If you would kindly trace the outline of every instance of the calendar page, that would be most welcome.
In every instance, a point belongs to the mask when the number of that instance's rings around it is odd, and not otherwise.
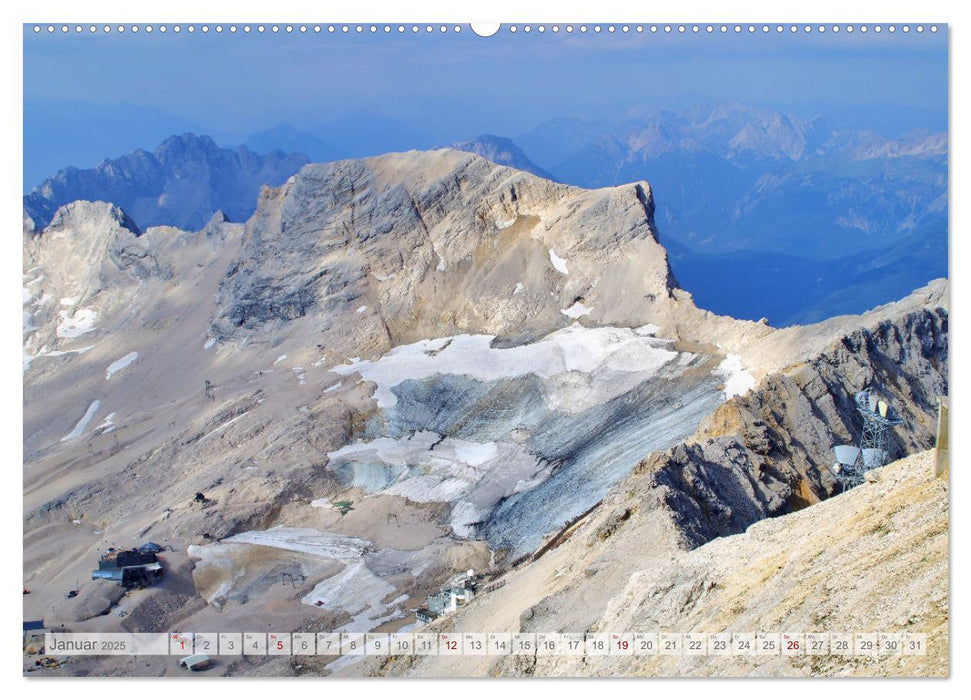
[[[600,21],[456,22],[327,21],[324,6],[274,18],[272,3],[252,22],[224,7],[222,21],[121,21],[77,6],[64,21],[39,9],[22,24],[23,548],[23,674],[27,677],[266,677],[367,678],[944,677],[949,674],[948,311],[949,131],[948,22],[853,21],[765,22],[742,11],[734,21],[652,21],[646,5]]]

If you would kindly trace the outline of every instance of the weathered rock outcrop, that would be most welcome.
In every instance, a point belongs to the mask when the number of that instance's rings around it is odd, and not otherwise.
[[[947,676],[949,663],[948,644],[949,587],[948,576],[948,479],[932,477],[933,451],[918,453],[873,472],[868,483],[810,509],[756,523],[742,533],[718,539],[632,575],[628,584],[611,602],[595,629],[602,632],[637,631],[828,633],[926,633],[926,656],[828,654],[824,655],[717,656],[564,657],[539,659],[532,673],[544,676],[830,676]]]
[[[214,334],[223,340],[270,336],[292,320],[313,316],[316,330],[325,332],[345,319],[353,319],[358,331],[358,352],[372,348],[381,350],[423,338],[467,332],[489,333],[520,341],[537,337],[568,323],[565,312],[579,302],[586,309],[584,323],[634,326],[653,321],[671,309],[675,283],[653,226],[653,198],[646,182],[594,192],[563,186],[453,150],[388,155],[370,159],[307,166],[281,188],[263,190],[257,214],[249,221],[241,255],[220,286],[220,309],[212,325]],[[337,347],[348,346],[343,333],[333,339]]]
[[[858,444],[863,422],[853,401],[855,393],[866,388],[887,398],[901,414],[905,422],[893,430],[888,447],[893,456],[931,448],[935,438],[937,399],[948,394],[947,361],[948,312],[945,306],[929,306],[855,331],[837,340],[826,353],[766,377],[753,391],[728,401],[703,423],[690,443],[650,457],[634,473],[651,477],[649,491],[671,511],[687,540],[694,547],[714,538],[740,532],[754,522],[815,503],[833,493],[834,481],[827,468],[833,462],[832,447],[837,444]]]

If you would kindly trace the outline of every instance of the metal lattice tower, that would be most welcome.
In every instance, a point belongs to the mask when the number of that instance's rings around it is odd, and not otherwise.
[[[887,446],[887,436],[890,428],[903,422],[895,410],[886,403],[867,391],[860,391],[855,396],[855,400],[858,411],[864,419],[864,424],[859,446],[866,470],[882,466],[886,463],[888,455]]]
[[[903,422],[899,415],[886,403],[867,391],[860,391],[855,396],[855,404],[864,421],[859,446],[849,445],[839,445],[834,447],[836,462],[830,469],[844,491],[863,483],[865,472],[884,465],[888,460],[887,439],[890,428]]]

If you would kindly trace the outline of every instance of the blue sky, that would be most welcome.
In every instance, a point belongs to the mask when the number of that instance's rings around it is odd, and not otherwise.
[[[45,126],[44,139],[76,140],[81,131],[107,151],[98,157],[117,155],[132,147],[108,120],[102,128],[90,110],[124,104],[163,112],[175,128],[187,126],[215,135],[221,143],[284,121],[308,131],[340,116],[364,111],[407,122],[440,144],[489,132],[515,137],[548,119],[560,117],[615,118],[639,107],[673,107],[700,101],[762,104],[808,114],[831,111],[877,115],[892,126],[899,113],[900,127],[944,128],[947,96],[947,31],[916,33],[769,33],[659,34],[502,32],[491,38],[477,37],[466,26],[461,33],[319,34],[171,33],[34,33],[30,24],[24,27],[24,102],[86,103],[85,109],[65,108],[54,126]],[[37,140],[25,125],[25,167],[29,170]]]

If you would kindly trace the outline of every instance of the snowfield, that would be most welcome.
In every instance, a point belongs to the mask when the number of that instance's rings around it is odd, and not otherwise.
[[[209,596],[211,600],[228,595],[232,588],[243,575],[236,562],[240,557],[240,546],[259,546],[304,554],[324,560],[334,560],[344,565],[340,571],[321,580],[300,601],[312,607],[348,613],[353,619],[334,631],[362,631],[372,629],[381,620],[400,616],[401,612],[396,606],[402,602],[400,598],[386,604],[381,602],[397,589],[369,570],[364,555],[371,550],[372,543],[367,540],[304,528],[292,528],[279,526],[263,531],[247,531],[210,545],[191,545],[187,551],[188,555],[200,560],[200,566],[217,567],[236,572]]]
[[[549,398],[550,402],[572,411],[579,411],[608,399],[655,374],[680,354],[668,348],[669,343],[651,337],[639,335],[631,329],[610,327],[588,328],[575,325],[549,335],[535,343],[509,348],[492,348],[493,335],[466,335],[424,340],[408,345],[399,346],[375,361],[353,360],[348,364],[335,367],[330,371],[347,376],[358,372],[365,381],[376,383],[375,397],[380,408],[389,408],[398,403],[393,388],[405,381],[445,374],[468,376],[482,382],[532,375],[545,379],[553,379],[576,373],[587,375],[584,392],[568,391],[572,408],[566,405],[566,397],[558,397],[555,386]]]
[[[265,546],[347,561],[357,560],[372,544],[366,540],[309,529],[276,527],[265,531],[249,531],[221,540],[226,543],[240,543]]]
[[[577,300],[576,302],[567,309],[560,310],[560,313],[572,319],[577,319],[583,316],[588,315],[593,311],[593,307],[587,307]]]
[[[370,493],[384,493],[401,496],[416,502],[441,502],[453,504],[450,524],[458,537],[472,537],[475,533],[474,524],[485,519],[500,501],[521,489],[523,484],[530,484],[547,477],[550,469],[522,447],[512,443],[478,442],[444,437],[432,431],[421,431],[403,438],[377,438],[369,442],[357,441],[328,454],[330,461],[328,467],[345,485],[361,488]],[[329,508],[330,502],[324,499],[311,502],[315,506]]]

